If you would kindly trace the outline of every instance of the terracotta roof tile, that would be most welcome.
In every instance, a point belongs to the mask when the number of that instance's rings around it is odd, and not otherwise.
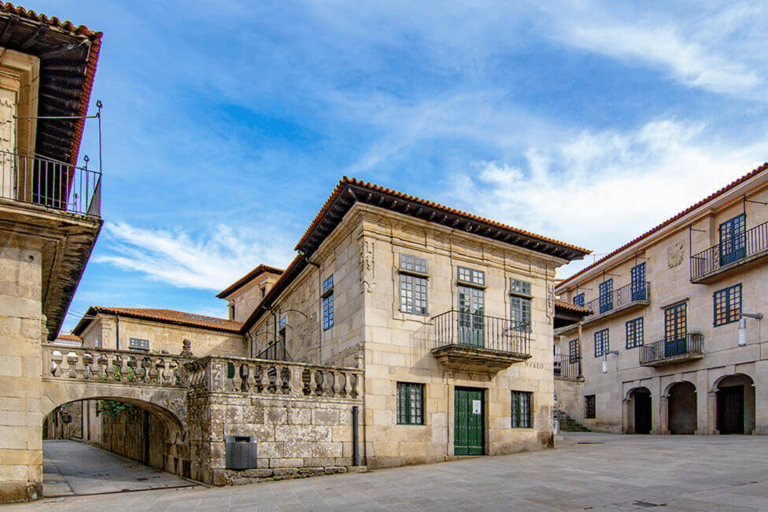
[[[268,272],[278,275],[283,274],[284,270],[262,264],[260,264],[244,276],[215,296],[218,298],[223,298],[229,295],[263,273]]]
[[[176,324],[218,330],[228,332],[239,332],[242,324],[239,322],[213,317],[165,309],[125,308],[103,307],[95,306],[90,308],[86,316],[78,325],[75,329],[78,332],[86,326],[82,325],[86,318],[96,313],[102,313],[127,316],[137,318],[147,319]]]
[[[72,341],[80,342],[84,341],[78,336],[73,334],[65,333],[64,334],[60,334],[55,338],[58,340],[65,340]]]
[[[742,183],[768,169],[768,161],[761,166],[753,170],[729,184],[665,221],[627,243],[600,259],[556,285],[556,288],[559,288],[619,253],[662,229],[675,221],[723,194]]]
[[[594,314],[594,312],[590,309],[567,302],[559,300],[556,300],[556,307],[558,307],[579,313],[583,314],[588,315]]]

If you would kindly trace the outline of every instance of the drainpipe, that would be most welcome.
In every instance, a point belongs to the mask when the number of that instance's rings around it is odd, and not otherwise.
[[[352,422],[353,452],[352,456],[353,462],[353,466],[360,466],[359,447],[359,409],[357,405],[352,407]]]
[[[119,344],[119,315],[117,315],[115,316],[116,320],[116,332],[115,336],[116,340],[116,350],[118,350],[120,349]]]

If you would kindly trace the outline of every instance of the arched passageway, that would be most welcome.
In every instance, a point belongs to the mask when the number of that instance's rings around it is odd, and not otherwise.
[[[675,383],[669,388],[668,397],[668,426],[670,434],[687,435],[695,434],[697,429],[697,411],[696,388],[691,382],[684,381]]]
[[[652,427],[652,400],[650,390],[644,387],[639,387],[630,391],[628,397],[628,405],[629,413],[628,417],[629,423],[626,430],[628,433],[643,434],[650,434]]]
[[[743,374],[737,374],[724,377],[716,383],[716,415],[717,429],[720,434],[751,434],[755,427],[755,390],[752,378]]]

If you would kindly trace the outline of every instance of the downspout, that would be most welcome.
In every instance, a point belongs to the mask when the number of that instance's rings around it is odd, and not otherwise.
[[[116,350],[120,350],[119,343],[119,315],[115,314],[116,322],[116,331],[115,335],[116,345]]]

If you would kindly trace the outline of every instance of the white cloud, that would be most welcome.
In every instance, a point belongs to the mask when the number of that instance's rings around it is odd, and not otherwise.
[[[757,30],[757,21],[764,18],[764,9],[759,6],[736,4],[724,7],[717,12],[706,12],[703,6],[685,13],[628,10],[624,18],[614,10],[597,8],[590,3],[574,9],[551,10],[557,30],[551,31],[551,36],[573,46],[616,58],[642,61],[669,71],[672,78],[686,85],[714,92],[765,100],[765,79],[767,64],[763,49],[768,39],[763,30]]]
[[[481,215],[591,249],[598,253],[608,253],[761,164],[768,152],[768,142],[738,149],[723,148],[701,138],[703,126],[656,119],[635,131],[624,133],[610,131],[598,133],[586,132],[550,147],[531,147],[527,154],[527,165],[521,168],[494,161],[477,163],[475,169],[454,176],[452,191],[453,198]]]
[[[178,287],[219,291],[238,279],[260,263],[283,268],[293,258],[287,249],[292,246],[285,236],[269,230],[234,229],[220,224],[213,233],[206,233],[193,240],[187,232],[180,230],[146,229],[135,227],[125,223],[106,223],[107,247],[105,251],[94,258],[96,262],[109,264],[121,269],[141,272],[153,279],[165,282]]]

